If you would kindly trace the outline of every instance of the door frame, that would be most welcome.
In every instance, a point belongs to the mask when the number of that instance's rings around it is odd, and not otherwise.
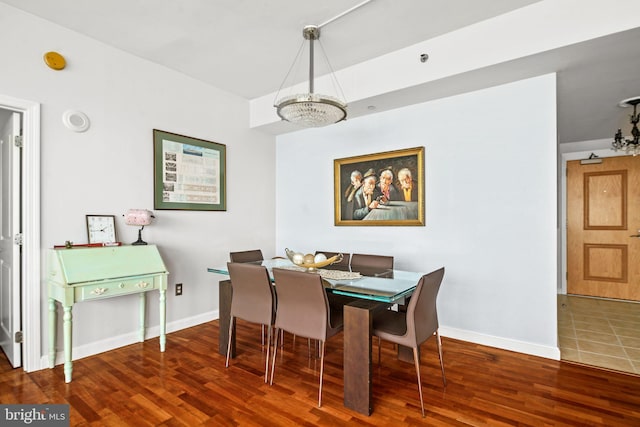
[[[561,154],[560,189],[560,218],[559,222],[560,226],[560,268],[557,270],[561,273],[558,282],[559,286],[558,290],[558,294],[567,295],[567,195],[567,161],[587,159],[593,153],[601,158],[625,156],[624,154],[613,151],[611,148],[597,148],[584,151],[569,152]],[[610,147],[611,140],[601,140],[597,146],[601,147],[605,146]]]
[[[21,184],[22,200],[21,209],[23,241],[21,261],[22,323],[23,339],[22,350],[23,371],[28,372],[39,370],[46,367],[46,357],[42,357],[41,348],[41,294],[42,282],[41,278],[40,227],[40,103],[20,99],[0,94],[0,108],[16,112],[22,113],[23,138]]]

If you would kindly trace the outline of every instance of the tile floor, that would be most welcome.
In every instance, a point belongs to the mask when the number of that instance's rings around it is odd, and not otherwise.
[[[558,330],[561,359],[621,371],[640,374],[640,303],[566,295],[558,295]]]

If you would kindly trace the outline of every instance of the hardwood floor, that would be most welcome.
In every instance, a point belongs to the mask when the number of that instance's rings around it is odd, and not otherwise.
[[[286,334],[284,351],[279,350],[273,387],[263,383],[264,355],[260,347],[260,326],[238,322],[237,356],[225,369],[224,357],[218,354],[218,322],[214,321],[167,335],[167,352],[159,353],[157,338],[75,361],[72,384],[65,384],[62,366],[27,374],[20,369],[10,369],[7,360],[0,360],[0,403],[69,403],[72,426],[244,426],[345,425],[353,423],[368,425],[481,425],[504,426],[592,425],[623,426],[640,425],[640,377],[510,352],[450,339],[443,338],[444,361],[448,385],[443,389],[434,339],[422,346],[421,365],[426,418],[421,417],[413,364],[396,361],[391,344],[383,344],[381,365],[377,365],[377,348],[374,340],[373,415],[367,417],[346,409],[342,401],[342,334],[329,340],[327,346],[322,408],[317,407],[319,360],[308,356],[307,340],[298,338],[294,346],[290,335]]]

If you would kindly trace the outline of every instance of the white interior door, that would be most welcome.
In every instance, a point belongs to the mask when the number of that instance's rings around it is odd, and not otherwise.
[[[0,120],[0,163],[2,168],[0,176],[0,187],[2,191],[2,196],[0,208],[0,345],[13,367],[21,367],[21,345],[16,343],[15,336],[21,327],[21,272],[20,245],[16,244],[15,238],[21,229],[20,194],[21,160],[20,148],[15,143],[16,137],[20,135],[21,114],[13,112],[9,112],[6,120]]]

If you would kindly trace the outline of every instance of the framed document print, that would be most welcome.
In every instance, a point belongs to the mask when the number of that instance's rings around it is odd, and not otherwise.
[[[154,129],[153,133],[154,151],[154,208],[169,210],[193,210],[226,211],[226,145]]]
[[[335,225],[372,226],[425,226],[424,201],[424,147],[413,148],[358,156],[334,160],[334,201]]]

